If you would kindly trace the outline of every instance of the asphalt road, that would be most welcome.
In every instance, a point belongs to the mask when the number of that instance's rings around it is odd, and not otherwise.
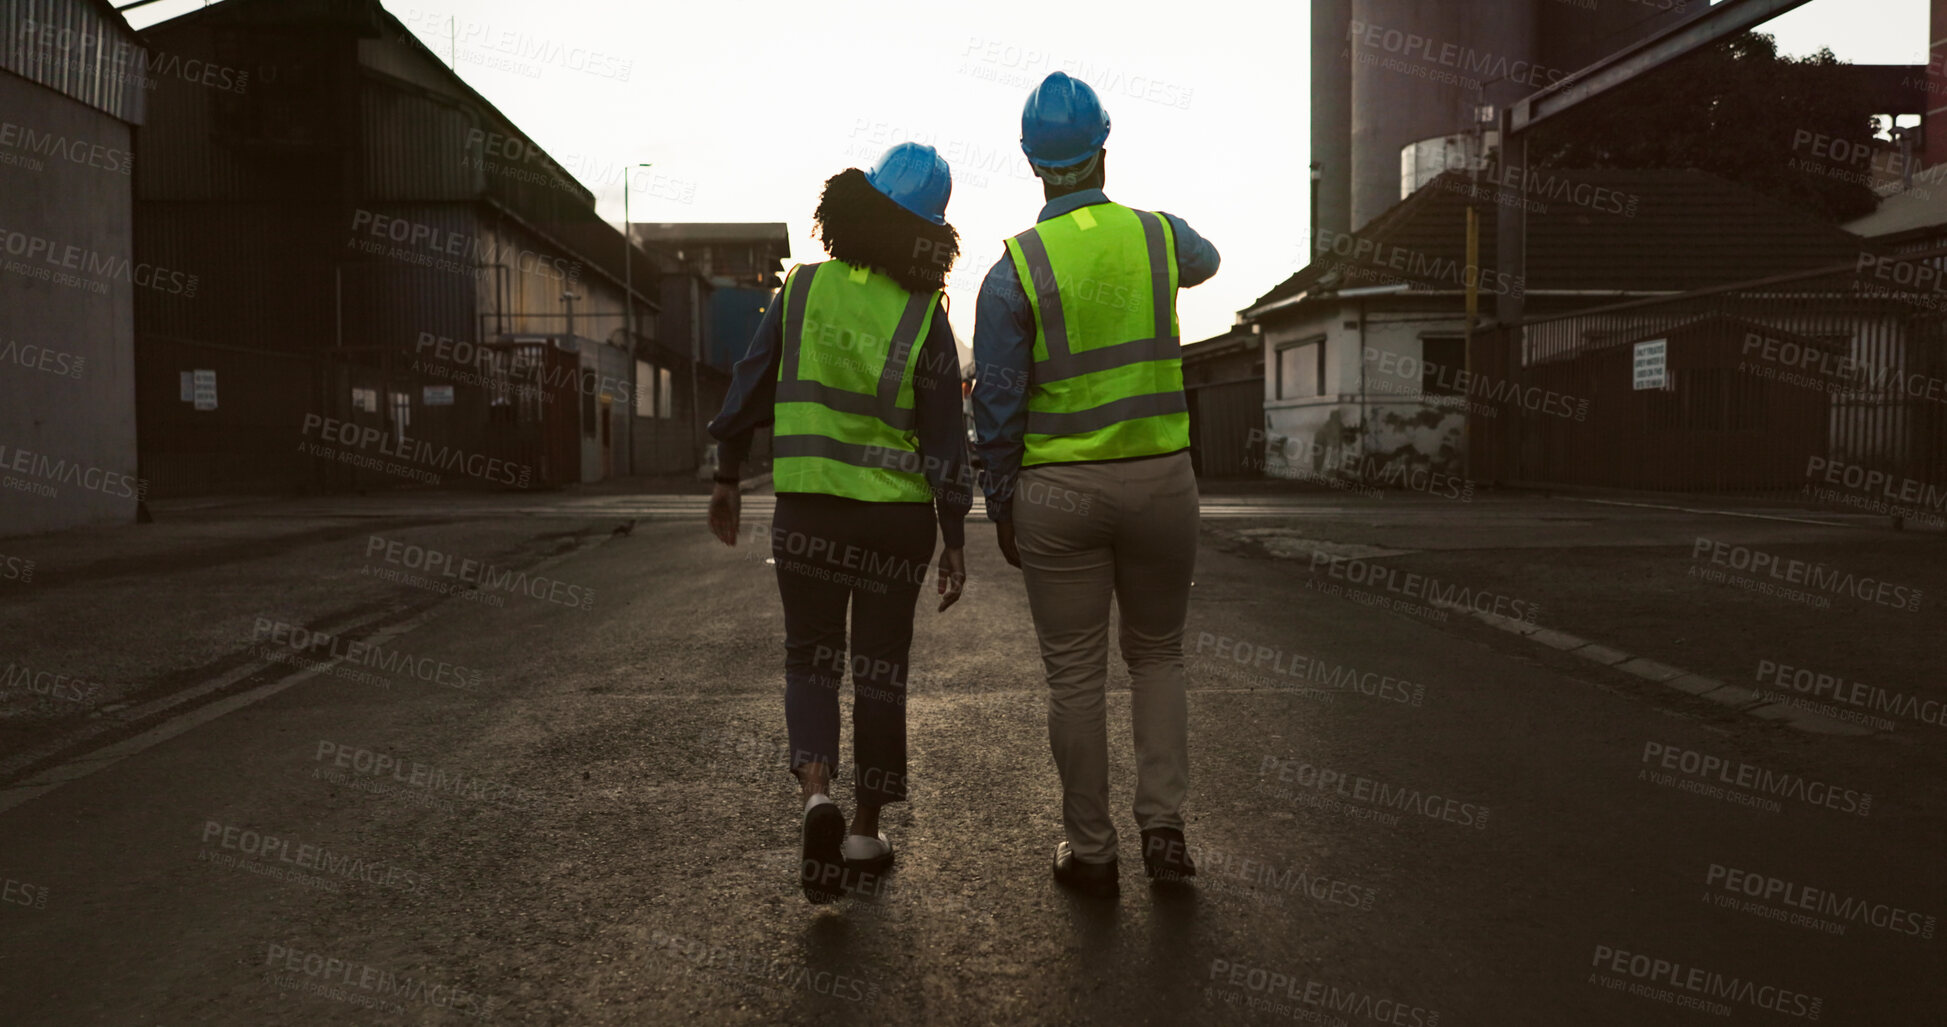
[[[1192,786],[1187,833],[1204,871],[1187,892],[1154,892],[1144,884],[1128,804],[1133,783],[1125,672],[1114,666],[1110,704],[1124,892],[1114,905],[1068,897],[1047,874],[1060,823],[1038,660],[1019,577],[1001,562],[985,524],[971,525],[969,595],[944,615],[921,602],[909,713],[914,799],[885,818],[901,860],[878,894],[813,908],[795,887],[798,801],[784,766],[781,615],[764,551],[717,546],[696,522],[663,520],[560,553],[533,571],[564,587],[495,606],[455,597],[383,628],[378,645],[409,657],[397,670],[270,671],[226,713],[206,706],[171,737],[66,767],[71,779],[0,811],[0,1021],[23,1024],[508,1023],[1320,1023],[1413,1025],[1734,1023],[1931,1024],[1947,996],[1932,918],[1947,906],[1938,762],[1900,739],[1811,736],[1440,624],[1323,594],[1302,564],[1205,545],[1190,611]],[[1752,804],[1760,774],[1776,788],[1774,809]],[[156,603],[170,603],[170,576],[156,574]],[[335,542],[355,564],[365,538]]]

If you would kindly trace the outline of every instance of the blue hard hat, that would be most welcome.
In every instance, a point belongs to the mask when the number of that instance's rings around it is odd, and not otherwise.
[[[1102,147],[1110,130],[1110,120],[1093,88],[1060,70],[1047,76],[1028,97],[1022,113],[1022,149],[1030,162],[1041,167],[1060,168],[1083,163]]]
[[[909,211],[937,225],[946,224],[944,212],[950,198],[952,186],[950,170],[947,163],[932,146],[913,142],[896,144],[885,152],[866,174],[873,187]]]

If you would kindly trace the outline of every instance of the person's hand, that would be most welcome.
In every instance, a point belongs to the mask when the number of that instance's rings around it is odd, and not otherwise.
[[[961,598],[966,577],[964,547],[947,547],[942,550],[938,571],[938,592],[942,597],[938,611],[943,612]]]
[[[708,510],[708,519],[710,530],[725,545],[734,547],[740,530],[741,514],[741,495],[737,486],[717,482],[713,488]]]
[[[1014,526],[1011,521],[997,522],[998,544],[1007,563],[1016,568],[1021,568],[1021,563],[1015,539]]]

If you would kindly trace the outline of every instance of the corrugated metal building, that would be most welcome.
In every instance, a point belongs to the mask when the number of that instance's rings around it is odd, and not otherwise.
[[[165,495],[243,489],[365,487],[418,482],[543,485],[590,481],[632,471],[638,359],[690,349],[658,346],[658,270],[640,248],[625,261],[625,236],[596,216],[593,196],[373,0],[232,0],[147,29],[149,44],[216,70],[195,81],[162,82],[140,142],[144,157],[137,175],[137,245],[144,256],[199,275],[195,297],[155,297],[137,307],[144,468]],[[184,370],[214,370],[220,401],[214,411],[181,402],[176,384]],[[347,423],[351,444],[319,437]]]
[[[130,230],[133,135],[156,77],[181,73],[181,68],[154,63],[120,15],[103,0],[0,0],[0,536],[134,520],[143,485],[139,478],[134,395],[134,306],[137,294],[186,287],[182,277],[137,261]]]

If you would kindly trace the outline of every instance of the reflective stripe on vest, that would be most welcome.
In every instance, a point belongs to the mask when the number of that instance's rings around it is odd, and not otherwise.
[[[910,294],[884,275],[833,260],[794,269],[785,282],[783,340],[775,407],[773,479],[777,492],[814,492],[876,502],[916,502],[931,499],[917,445],[914,383],[915,353],[938,307],[939,293]]]
[[[1176,451],[1188,447],[1187,405],[1182,390],[1180,350],[1174,307],[1177,274],[1173,236],[1162,216],[1110,203],[1079,208],[1008,240],[1008,248],[1035,315],[1036,331],[1023,465],[1145,456]]]

